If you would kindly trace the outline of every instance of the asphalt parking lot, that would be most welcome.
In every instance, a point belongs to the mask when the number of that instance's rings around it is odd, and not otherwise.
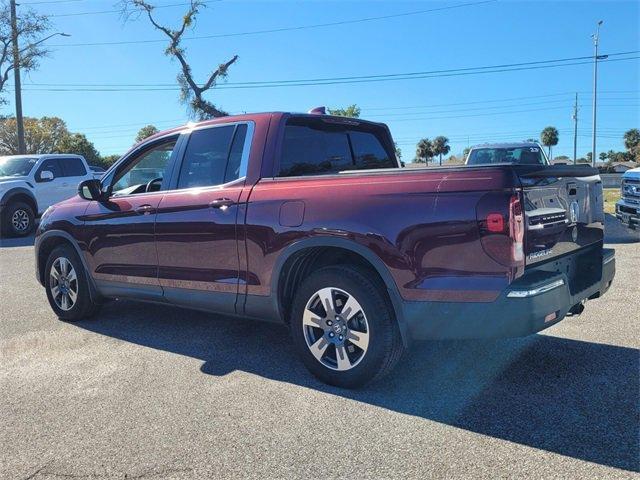
[[[347,391],[323,385],[310,376],[290,351],[287,333],[282,327],[121,300],[108,304],[96,319],[72,324],[58,321],[50,309],[43,290],[34,278],[32,239],[7,239],[0,242],[0,472],[1,478],[365,478],[496,477],[630,478],[640,469],[640,354],[640,236],[621,227],[609,215],[606,241],[617,250],[617,276],[607,296],[588,303],[585,312],[532,337],[511,340],[422,343],[407,355],[393,376],[359,391]]]

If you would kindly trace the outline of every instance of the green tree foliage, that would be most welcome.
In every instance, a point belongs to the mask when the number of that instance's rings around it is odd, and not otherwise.
[[[352,104],[345,108],[338,108],[334,109],[328,108],[327,110],[330,115],[338,116],[355,118],[359,118],[361,113],[361,109],[356,104]]]
[[[147,125],[143,127],[138,131],[138,132],[135,139],[135,143],[138,143],[153,135],[154,135],[159,132],[158,128],[153,125]]]
[[[548,147],[549,154],[549,158],[552,159],[552,147],[558,144],[559,140],[559,134],[557,129],[552,126],[548,126],[542,130],[540,136],[541,142],[544,146]]]
[[[37,68],[40,59],[46,56],[49,52],[43,44],[28,47],[42,38],[50,28],[50,22],[48,16],[39,14],[32,9],[22,5],[17,14],[18,43],[21,50],[20,55],[20,68],[24,74]],[[7,102],[2,96],[5,85],[15,67],[12,52],[13,47],[10,8],[10,1],[4,1],[0,6],[0,105]]]
[[[64,136],[53,151],[53,153],[68,153],[82,155],[90,165],[101,165],[101,158],[98,152],[92,142],[90,142],[84,134],[74,133]]]
[[[605,162],[608,158],[609,157],[608,153],[604,152],[602,152],[599,154],[599,158],[601,162]]]
[[[424,163],[428,164],[429,160],[434,156],[433,149],[433,145],[431,141],[427,138],[422,138],[418,143],[416,147],[416,157],[415,161],[419,163]]]
[[[181,89],[180,100],[189,107],[190,111],[200,120],[225,116],[229,114],[218,108],[212,103],[203,98],[204,93],[214,88],[219,80],[227,77],[229,67],[239,59],[235,54],[231,59],[224,63],[219,64],[209,75],[204,83],[200,84],[196,82],[192,69],[186,57],[186,51],[181,44],[185,32],[193,27],[197,16],[201,8],[205,7],[205,0],[191,0],[187,12],[181,16],[177,30],[160,23],[154,13],[156,6],[144,0],[122,0],[120,4],[122,8],[123,17],[127,19],[138,14],[145,15],[154,28],[169,38],[169,43],[165,50],[165,55],[169,56],[178,60],[181,70],[177,77]]]
[[[448,154],[450,150],[450,146],[448,145],[449,141],[448,137],[442,136],[438,136],[434,138],[432,145],[433,154],[439,156],[439,164],[442,165],[442,156]]]
[[[57,147],[64,137],[68,136],[69,132],[64,121],[57,117],[44,117],[40,118],[24,117],[24,122],[26,153],[32,154],[51,153],[57,151]],[[17,125],[15,117],[8,117],[0,120],[0,154],[9,155],[18,153],[18,148]]]
[[[630,155],[632,160],[636,162],[640,163],[640,130],[636,128],[633,128],[624,133],[624,145]]]
[[[107,168],[108,168],[114,163],[122,156],[117,154],[111,154],[113,155],[102,156],[99,165],[106,169]]]

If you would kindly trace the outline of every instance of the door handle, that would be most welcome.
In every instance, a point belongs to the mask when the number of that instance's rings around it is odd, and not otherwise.
[[[213,200],[209,204],[210,208],[221,209],[225,209],[235,204],[236,202],[228,198],[221,198]]]
[[[148,215],[154,211],[154,209],[151,205],[145,204],[146,205],[142,205],[135,209],[135,210],[138,214],[147,215]]]

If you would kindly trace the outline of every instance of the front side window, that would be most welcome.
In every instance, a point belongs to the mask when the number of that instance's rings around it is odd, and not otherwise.
[[[5,176],[27,176],[37,162],[37,158],[11,157],[0,157],[0,177]]]
[[[79,158],[61,158],[60,160],[64,172],[64,176],[72,177],[79,176],[83,176],[87,173],[85,168],[82,162]]]
[[[329,174],[350,170],[389,168],[396,166],[395,158],[384,145],[387,132],[378,126],[364,123],[352,124],[330,123],[320,119],[304,117],[288,119],[285,128],[278,177]]]
[[[126,165],[124,169],[116,173],[113,183],[112,190],[112,194],[118,196],[155,191],[161,190],[162,181],[168,174],[168,170],[171,157],[177,141],[176,137],[173,139],[152,147],[141,154]]]
[[[40,179],[41,172],[45,171],[49,171],[53,174],[54,178],[58,178],[63,176],[63,171],[60,164],[59,159],[48,159],[43,161],[36,174],[36,182]]]

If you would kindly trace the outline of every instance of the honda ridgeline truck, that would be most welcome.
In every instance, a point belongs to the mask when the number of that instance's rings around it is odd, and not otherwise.
[[[615,267],[614,250],[603,248],[603,191],[597,171],[588,167],[498,164],[437,168],[400,168],[388,128],[383,124],[319,114],[264,113],[227,117],[164,131],[135,146],[99,179],[81,182],[77,196],[49,208],[42,217],[35,242],[36,274],[57,317],[73,322],[95,314],[105,299],[121,297],[287,324],[294,348],[310,371],[327,383],[355,388],[390,371],[413,340],[526,336],[552,326],[568,315],[580,313],[586,300],[601,297],[612,283]],[[138,172],[158,171],[157,178],[147,179]]]

